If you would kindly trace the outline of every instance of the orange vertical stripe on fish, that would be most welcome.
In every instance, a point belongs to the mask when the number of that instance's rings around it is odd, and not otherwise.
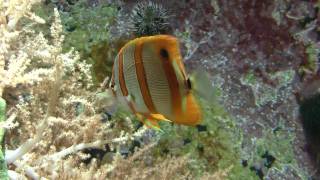
[[[149,90],[147,82],[146,77],[145,71],[143,66],[142,55],[143,41],[137,41],[136,44],[134,55],[136,70],[137,75],[140,87],[140,88],[145,104],[151,113],[156,113],[156,112]]]
[[[123,96],[127,96],[128,95],[128,91],[125,83],[123,68],[123,53],[121,50],[118,57],[119,65],[119,78],[120,88]]]

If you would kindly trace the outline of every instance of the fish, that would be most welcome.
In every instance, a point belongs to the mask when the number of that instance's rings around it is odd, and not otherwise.
[[[193,89],[191,80],[188,76],[185,69],[180,51],[180,47],[178,39],[171,35],[155,35],[140,37],[132,40],[127,43],[121,48],[114,61],[110,83],[109,85],[115,97],[124,97],[129,108],[138,118],[142,122],[148,127],[156,129],[160,129],[158,121],[167,121],[183,125],[194,126],[200,123],[202,119],[202,113],[199,105],[193,93]]]

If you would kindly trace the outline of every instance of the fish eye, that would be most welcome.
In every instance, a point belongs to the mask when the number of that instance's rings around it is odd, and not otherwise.
[[[163,58],[168,59],[169,57],[169,55],[167,50],[162,48],[161,50],[160,48],[160,56]]]

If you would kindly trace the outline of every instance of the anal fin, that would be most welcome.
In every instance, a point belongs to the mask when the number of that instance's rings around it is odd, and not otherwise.
[[[166,121],[171,122],[171,121],[167,119],[161,114],[150,114],[150,118],[158,120]]]
[[[161,119],[157,119],[157,118],[162,118],[163,117],[165,119],[162,115],[160,116],[157,115],[157,114],[154,116],[154,114],[150,114],[146,116],[140,113],[136,113],[136,114],[138,118],[143,124],[149,128],[156,129],[154,130],[162,131],[159,126],[158,121]],[[155,116],[156,117],[157,117],[156,119]]]
[[[144,124],[148,127],[159,131],[163,131],[160,129],[160,127],[157,120],[153,119],[145,119]]]

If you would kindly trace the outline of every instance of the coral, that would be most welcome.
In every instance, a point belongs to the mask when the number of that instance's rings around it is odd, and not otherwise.
[[[0,31],[1,37],[0,63],[0,72],[1,76],[0,87],[0,94],[2,95],[4,88],[10,86],[14,88],[17,84],[32,81],[36,81],[38,78],[31,79],[30,76],[39,76],[45,72],[37,71],[33,72],[25,73],[26,67],[30,64],[30,60],[25,52],[21,51],[15,54],[10,51],[14,45],[19,46],[19,41],[17,41],[18,36],[21,32],[11,29],[14,29],[18,20],[23,17],[26,17],[39,23],[44,23],[44,20],[29,11],[32,5],[39,1],[20,1],[5,1],[0,4],[1,16],[3,20]],[[11,63],[7,66],[5,65],[10,58]],[[22,10],[18,9],[21,8]]]
[[[220,170],[216,172],[213,174],[207,173],[200,178],[203,180],[209,180],[213,179],[218,180],[222,180],[227,178],[231,169],[233,168],[231,165],[230,167],[223,170]]]

